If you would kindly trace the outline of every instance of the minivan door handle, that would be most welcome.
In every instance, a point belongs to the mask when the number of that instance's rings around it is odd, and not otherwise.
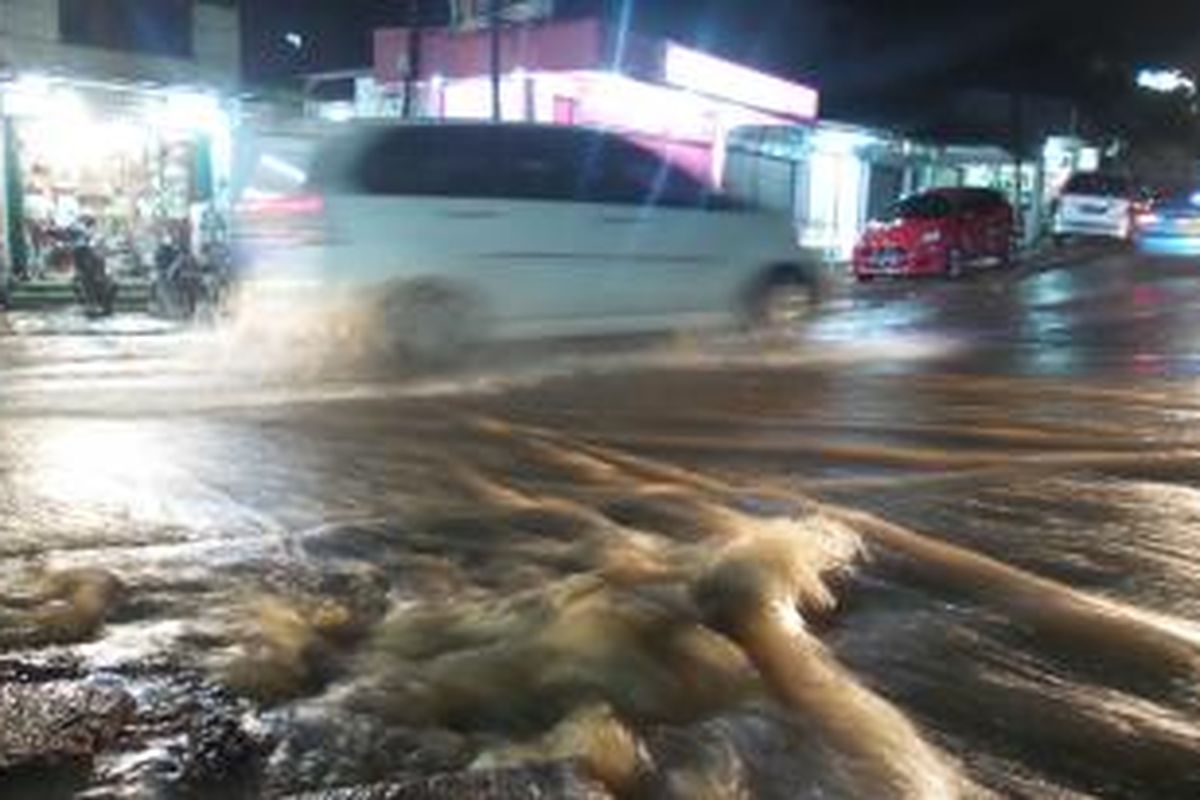
[[[607,215],[602,217],[602,223],[612,225],[631,225],[643,223],[644,218],[640,216],[633,216]]]

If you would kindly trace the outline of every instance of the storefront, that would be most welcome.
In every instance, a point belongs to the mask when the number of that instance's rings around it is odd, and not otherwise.
[[[1060,194],[1063,185],[1073,172],[1096,170],[1100,161],[1100,151],[1075,137],[1049,136],[1038,151],[1041,157],[1017,162],[1009,151],[999,147],[977,146],[945,147],[940,157],[942,184],[990,188],[1003,192],[1021,212],[1022,229],[1026,243],[1031,243],[1043,234],[1050,217],[1055,198]]]
[[[834,122],[821,122],[809,127],[742,127],[729,136],[723,180],[724,189],[759,205],[792,214],[801,243],[836,260],[847,258],[867,221],[878,216],[905,194],[928,187],[935,179],[936,150],[881,130]]]
[[[0,108],[4,186],[0,202],[4,234],[0,255],[0,277],[5,280],[64,281],[71,277],[64,246],[70,231],[86,230],[117,280],[146,276],[151,269],[155,249],[167,237],[192,245],[194,240],[222,223],[231,157],[231,119],[228,106],[213,93],[185,88],[102,83],[28,74],[0,85]]]
[[[1045,175],[1044,182],[1045,200],[1049,201],[1058,195],[1067,181],[1074,172],[1087,172],[1099,169],[1101,161],[1101,149],[1090,145],[1080,138],[1069,136],[1052,136],[1047,138],[1042,150]]]
[[[1045,165],[1030,161],[1018,167],[1004,148],[940,146],[876,128],[818,120],[818,91],[678,44],[622,32],[593,19],[508,28],[500,36],[498,104],[493,101],[489,32],[391,29],[376,31],[374,74],[356,78],[355,102],[324,106],[319,115],[332,121],[358,117],[396,117],[406,108],[412,116],[433,119],[489,119],[597,126],[619,131],[662,153],[669,161],[735,194],[793,216],[799,241],[836,259],[846,259],[866,224],[904,195],[939,186],[970,185],[1000,189],[1024,210],[1026,234],[1036,235],[1061,170],[1053,166],[1063,160],[1052,139],[1048,144]],[[1067,167],[1076,169],[1087,152],[1074,147]]]

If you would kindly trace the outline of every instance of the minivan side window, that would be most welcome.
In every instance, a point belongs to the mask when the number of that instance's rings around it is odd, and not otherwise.
[[[588,137],[577,135],[566,129],[511,128],[503,131],[503,139],[498,166],[498,193],[507,198],[517,199],[570,201],[579,199],[587,156]]]
[[[568,200],[577,202],[695,208],[703,206],[710,193],[704,185],[675,168],[653,153],[616,135],[581,129],[510,128],[504,131],[500,173],[500,192],[506,197],[518,199]]]
[[[681,208],[713,207],[710,190],[702,183],[674,167],[650,151],[614,135],[592,131],[562,128],[431,125],[395,128],[382,134],[366,148],[356,167],[356,186],[366,194],[398,196],[429,196],[567,201]]]
[[[358,188],[367,194],[393,196],[431,196],[477,198],[492,198],[500,195],[496,171],[498,149],[494,132],[470,126],[414,126],[394,129],[386,132],[364,151],[355,171]]]
[[[711,192],[704,184],[670,164],[654,153],[634,143],[615,137],[607,137],[597,163],[593,189],[596,201],[608,203],[635,205],[648,205],[670,208],[692,208],[705,207]]]

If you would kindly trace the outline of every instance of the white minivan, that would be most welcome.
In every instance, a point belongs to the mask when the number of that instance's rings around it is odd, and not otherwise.
[[[366,310],[373,327],[392,343],[418,354],[444,354],[481,340],[642,332],[748,323],[777,327],[793,321],[817,300],[819,271],[815,257],[799,248],[789,218],[761,211],[717,193],[634,142],[611,133],[584,128],[522,124],[452,123],[357,126],[328,139],[317,151],[297,192],[247,199],[240,206],[236,237],[249,287],[281,297],[348,301]]]

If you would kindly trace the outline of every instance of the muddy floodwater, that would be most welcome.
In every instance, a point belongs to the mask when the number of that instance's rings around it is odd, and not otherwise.
[[[177,332],[131,316],[94,324],[65,313],[0,317],[0,798],[294,797],[323,798],[1200,798],[1200,275],[1192,265],[1157,265],[1111,254],[1038,272],[864,288],[840,295],[785,343],[702,337],[488,354],[452,374],[407,375],[343,358],[342,342],[284,343],[234,330]]]

